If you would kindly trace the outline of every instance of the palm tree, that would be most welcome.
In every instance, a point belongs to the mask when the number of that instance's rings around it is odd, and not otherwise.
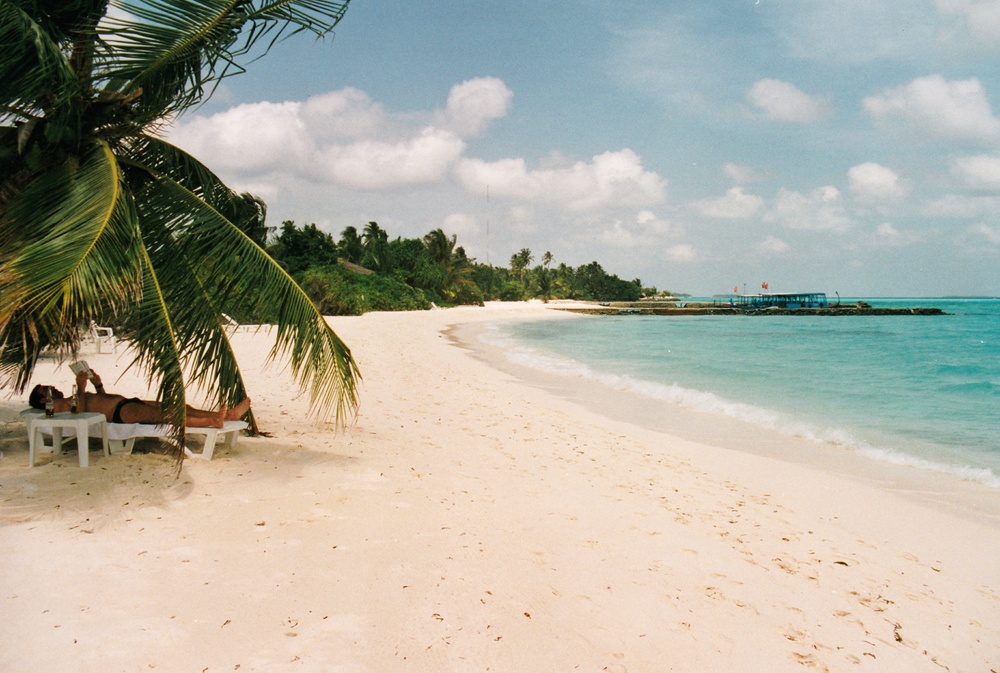
[[[472,267],[464,250],[461,246],[456,248],[457,240],[457,235],[448,238],[441,228],[437,228],[424,236],[423,241],[427,250],[440,269],[440,287],[437,288],[446,299],[454,300],[462,289],[473,286],[474,282],[470,278]]]
[[[393,266],[388,241],[388,234],[375,221],[370,221],[364,228],[361,236],[361,240],[364,251],[362,265],[379,272],[386,274],[393,272]]]
[[[43,348],[73,353],[78,345],[78,326],[98,316],[112,316],[120,333],[131,341],[134,364],[156,388],[181,445],[185,420],[186,385],[192,385],[224,403],[232,404],[246,393],[243,379],[219,315],[225,311],[272,312],[276,325],[271,358],[289,357],[293,374],[310,394],[311,410],[335,415],[338,421],[355,408],[358,371],[350,353],[294,281],[262,249],[263,203],[230,190],[206,167],[156,134],[160,125],[198,103],[223,77],[243,71],[239,61],[264,55],[277,40],[305,30],[320,37],[329,33],[347,11],[347,0],[0,0],[0,233],[0,384],[23,392]]]
[[[356,264],[361,264],[364,253],[364,249],[362,240],[354,226],[348,226],[343,230],[338,246],[338,250],[342,258],[349,262]]]
[[[524,248],[511,256],[510,261],[510,268],[514,275],[523,283],[524,281],[524,275],[533,258],[530,249]]]

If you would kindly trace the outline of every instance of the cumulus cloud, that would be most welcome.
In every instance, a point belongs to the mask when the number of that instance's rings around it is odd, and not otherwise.
[[[765,218],[768,221],[778,222],[789,228],[806,230],[843,232],[849,227],[850,221],[844,213],[842,196],[839,190],[831,185],[814,189],[807,194],[784,189],[780,191]]]
[[[478,135],[488,122],[506,116],[513,93],[500,79],[493,77],[482,77],[466,81],[451,88],[446,108],[441,116],[443,125],[464,137]]]
[[[303,128],[307,130],[310,137],[317,141],[327,140],[334,141],[369,138],[385,132],[393,126],[392,118],[380,103],[375,102],[364,92],[352,87],[347,87],[343,89],[313,96],[300,104],[285,104],[298,106],[292,118],[300,122]]]
[[[891,89],[864,99],[863,106],[870,115],[879,120],[900,118],[910,121],[915,127],[929,134],[955,139],[977,141],[993,141],[1000,137],[1000,121],[994,116],[981,82],[975,78],[951,81],[946,80],[940,74],[915,79],[903,86]]]
[[[703,216],[724,219],[746,219],[757,213],[764,204],[764,199],[755,195],[746,193],[742,187],[733,187],[726,192],[725,196],[715,199],[710,199],[692,202],[692,207]]]
[[[465,81],[452,88],[445,108],[436,112],[391,114],[365,93],[351,87],[315,96],[303,102],[264,102],[240,105],[215,115],[186,117],[171,131],[169,140],[191,151],[217,171],[232,173],[238,181],[261,183],[268,192],[266,178],[280,176],[299,180],[328,182],[359,190],[385,190],[441,182],[466,149],[465,137],[480,133],[488,122],[506,115],[512,94],[500,79],[485,77]]]
[[[298,114],[301,104],[292,102],[280,103],[265,102],[240,105],[209,117],[195,116],[176,126],[170,134],[169,140],[195,153],[203,161],[217,170],[232,170],[244,175],[291,167],[307,160],[312,147]]]
[[[901,185],[899,176],[895,171],[879,164],[871,162],[867,162],[853,167],[848,170],[849,186],[850,190],[863,199],[875,201],[888,200],[896,200],[906,195],[906,189]]]
[[[454,161],[460,157],[465,148],[465,142],[450,132],[428,126],[412,137],[396,142],[373,140],[365,140],[343,145],[332,145],[316,150],[314,165],[320,169],[324,175],[336,183],[357,189],[388,189],[396,187],[434,183],[442,179]]]
[[[951,172],[962,180],[965,185],[973,189],[990,190],[1000,190],[1000,156],[987,155],[960,157],[952,161]]]
[[[671,225],[668,221],[660,219],[652,211],[644,210],[638,213],[632,222],[627,223],[621,220],[616,220],[609,228],[602,232],[601,237],[605,243],[618,247],[634,247],[651,244],[671,234],[679,233],[679,229]]]
[[[777,120],[797,122],[813,122],[821,116],[822,106],[816,99],[802,91],[790,83],[773,79],[763,79],[756,82],[747,93],[747,98],[752,105],[764,112],[765,116]]]
[[[608,152],[595,156],[588,162],[580,161],[530,170],[524,159],[518,158],[490,162],[472,158],[463,159],[456,165],[456,174],[468,191],[482,194],[488,185],[493,195],[514,199],[555,203],[571,210],[586,210],[615,206],[643,206],[658,203],[665,198],[666,180],[643,167],[641,159],[633,150],[626,149],[615,152]]]

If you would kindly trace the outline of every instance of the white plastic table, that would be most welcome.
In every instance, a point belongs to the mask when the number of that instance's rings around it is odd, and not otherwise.
[[[54,452],[61,453],[63,428],[76,433],[80,467],[84,468],[89,466],[89,446],[90,426],[98,425],[105,455],[110,455],[107,434],[107,422],[103,413],[89,412],[75,414],[68,412],[57,413],[52,417],[46,417],[41,410],[29,410],[20,414],[25,417],[29,439],[29,467],[34,466],[36,450],[44,446],[43,429],[50,428],[53,437],[52,448]]]

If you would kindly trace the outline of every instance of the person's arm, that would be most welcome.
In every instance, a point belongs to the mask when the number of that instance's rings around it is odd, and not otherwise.
[[[82,413],[87,411],[86,394],[86,385],[88,377],[86,372],[82,372],[76,375],[76,384],[77,396],[76,413]],[[71,406],[73,400],[69,400]]]
[[[91,375],[90,380],[93,384],[96,392],[100,394],[104,394],[105,392],[103,384],[100,375],[94,371],[90,370]],[[82,390],[79,386],[77,387]]]

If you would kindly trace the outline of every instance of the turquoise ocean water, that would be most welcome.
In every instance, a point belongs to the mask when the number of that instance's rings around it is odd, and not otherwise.
[[[826,317],[788,316],[631,316],[519,323],[496,326],[492,339],[506,349],[508,357],[523,366],[589,378],[672,405],[734,417],[784,433],[832,442],[875,458],[940,471],[1000,488],[1000,299],[864,299],[875,306],[934,306],[950,314],[943,316],[848,316]]]

